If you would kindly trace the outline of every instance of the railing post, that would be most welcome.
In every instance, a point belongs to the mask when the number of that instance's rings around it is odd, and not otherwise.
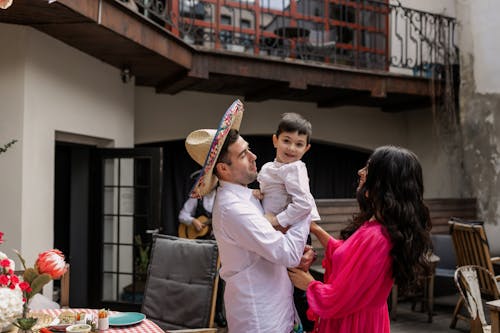
[[[215,48],[216,50],[221,49],[220,32],[221,11],[222,0],[217,0],[216,2],[215,13],[215,39]]]
[[[179,1],[181,0],[168,0],[166,10],[171,9],[171,21],[172,19],[171,27],[171,31],[175,36],[180,37],[179,32],[179,21],[178,23],[179,17]]]
[[[254,3],[254,7],[253,5],[255,16],[255,28],[254,49],[254,53],[255,55],[259,55],[260,51],[261,31],[260,27],[261,21],[261,16],[260,18],[261,13],[260,8],[260,2],[259,0],[255,0]]]

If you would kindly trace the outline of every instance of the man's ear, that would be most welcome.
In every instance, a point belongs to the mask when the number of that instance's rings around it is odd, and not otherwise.
[[[216,174],[219,178],[224,180],[225,173],[227,172],[227,166],[225,163],[221,162],[220,162],[215,165],[216,173]]]
[[[306,148],[305,149],[304,153],[308,151],[311,147],[311,144],[307,144]]]

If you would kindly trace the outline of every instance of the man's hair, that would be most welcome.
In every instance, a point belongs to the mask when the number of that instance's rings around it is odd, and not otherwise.
[[[230,129],[226,138],[223,145],[222,146],[215,164],[214,168],[214,172],[216,176],[218,176],[216,167],[218,163],[224,163],[230,165],[231,165],[231,161],[228,157],[228,149],[230,145],[236,142],[239,136],[239,134],[238,130],[234,129]]]
[[[276,136],[279,137],[280,134],[284,132],[298,132],[298,134],[307,136],[307,143],[309,144],[312,133],[312,127],[311,123],[300,115],[296,113],[284,113],[278,125],[278,128],[276,132]]]

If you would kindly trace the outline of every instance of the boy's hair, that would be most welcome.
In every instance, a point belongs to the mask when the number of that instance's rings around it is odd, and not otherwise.
[[[311,123],[300,115],[299,114],[290,112],[291,113],[286,113],[282,114],[282,117],[278,125],[278,128],[276,132],[276,136],[279,137],[280,134],[284,132],[297,132],[302,135],[307,135],[307,144],[309,144],[312,133],[312,127]]]

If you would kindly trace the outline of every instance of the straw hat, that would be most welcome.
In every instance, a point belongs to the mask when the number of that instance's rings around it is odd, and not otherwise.
[[[239,130],[244,109],[242,102],[236,99],[227,110],[221,120],[218,129],[202,129],[191,132],[186,139],[185,143],[186,149],[192,159],[202,166],[201,172],[195,182],[190,195],[193,197],[201,197],[207,194],[213,190],[217,184],[218,179],[213,173],[213,169],[225,140],[230,129],[234,129]]]

